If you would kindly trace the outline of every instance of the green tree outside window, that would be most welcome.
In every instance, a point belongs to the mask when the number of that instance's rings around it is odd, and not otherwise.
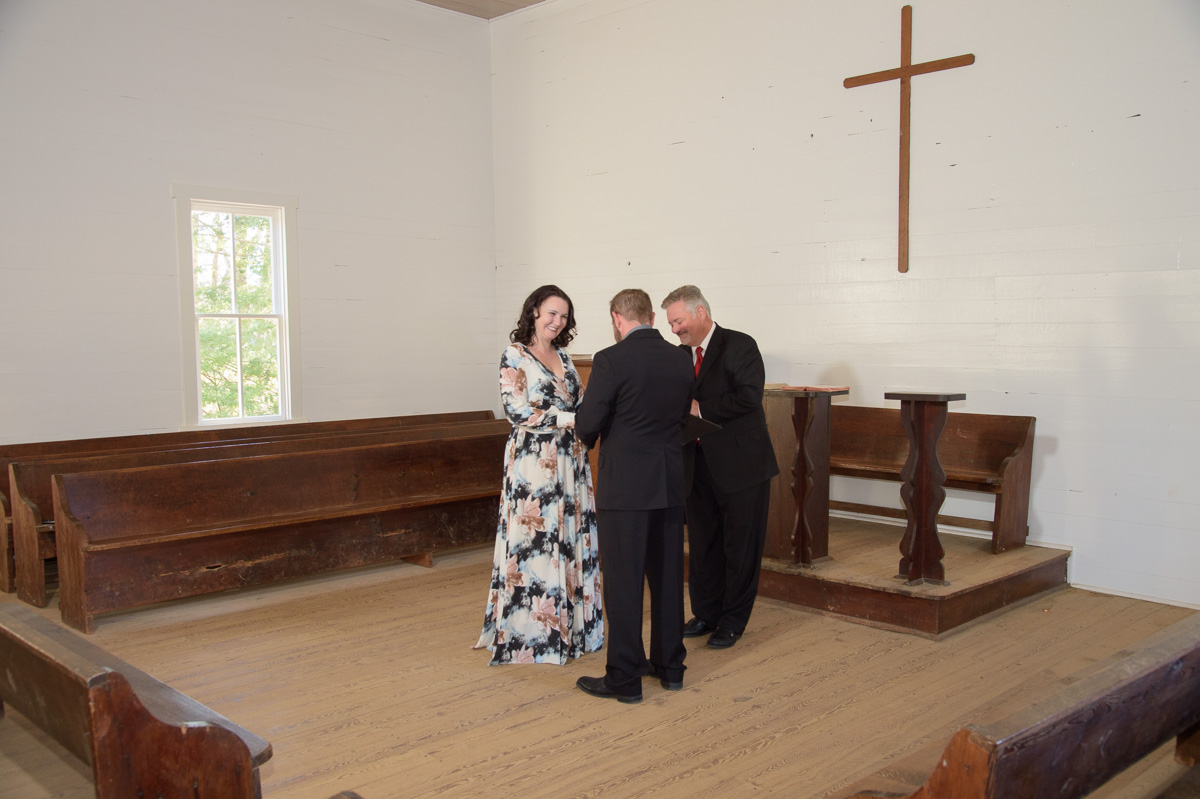
[[[205,210],[192,210],[193,282],[199,353],[201,419],[208,420],[280,416],[280,341],[273,259],[272,220],[266,216]]]

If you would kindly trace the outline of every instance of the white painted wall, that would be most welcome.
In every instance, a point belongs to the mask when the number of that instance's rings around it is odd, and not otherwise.
[[[0,9],[0,342],[0,443],[173,429],[184,425],[172,182],[298,196],[303,413],[309,420],[495,407],[495,335],[489,38],[487,22],[406,0],[216,1],[200,4],[171,0],[3,0]]]
[[[1072,547],[1071,580],[1076,585],[1200,607],[1200,193],[1200,5],[1192,0],[1014,0],[925,0],[914,5],[913,59],[918,62],[974,52],[975,65],[913,79],[911,272],[896,272],[898,84],[843,89],[842,79],[899,65],[900,3],[877,0],[553,0],[492,22],[498,339],[506,332],[524,294],[541,282],[556,282],[573,296],[581,323],[574,352],[589,353],[610,343],[606,300],[621,287],[642,286],[657,300],[686,281],[704,288],[719,323],[754,334],[764,351],[769,382],[851,384],[854,404],[885,405],[883,391],[922,388],[967,392],[951,410],[1037,416],[1030,540]],[[991,503],[954,495],[946,512],[989,518]],[[879,488],[860,481],[838,481],[833,493],[849,500]]]
[[[1074,584],[1200,607],[1200,407],[1200,147],[1200,5],[1193,1],[929,0],[915,7],[914,60],[975,52],[975,66],[914,79],[912,272],[895,273],[897,86],[842,89],[843,78],[897,65],[900,4],[873,0],[554,0],[488,23],[404,0],[154,2],[150,0],[3,0],[0,4],[0,356],[0,443],[166,429],[183,425],[171,182],[299,196],[304,413],[312,419],[496,406],[494,365],[522,298],[538,283],[556,281],[574,297],[581,319],[580,354],[610,343],[605,303],[617,289],[639,284],[657,298],[684,281],[703,286],[721,323],[758,337],[772,381],[850,383],[854,403],[880,405],[885,389],[946,388],[969,394],[954,410],[1038,416],[1032,519],[1033,541],[1071,547]],[[946,511],[987,517],[989,503],[954,495]],[[850,500],[881,487],[840,481],[834,491]]]

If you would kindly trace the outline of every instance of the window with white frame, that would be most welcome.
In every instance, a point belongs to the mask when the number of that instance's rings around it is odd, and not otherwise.
[[[195,425],[265,422],[296,418],[299,407],[297,357],[298,325],[291,297],[294,293],[294,236],[289,235],[296,205],[295,198],[175,187],[180,244],[182,314],[186,419]]]

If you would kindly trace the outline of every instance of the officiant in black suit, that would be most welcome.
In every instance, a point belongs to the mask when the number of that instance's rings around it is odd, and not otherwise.
[[[683,582],[684,468],[680,434],[682,421],[688,415],[693,377],[690,359],[653,328],[654,314],[650,297],[639,288],[618,292],[609,305],[617,344],[595,354],[584,397],[575,419],[576,436],[590,447],[601,439],[596,499],[605,614],[607,622],[607,660],[605,677],[580,677],[576,685],[587,694],[633,703],[642,701],[642,675],[657,676],[665,689],[680,690],[685,668]],[[649,660],[642,641],[643,583],[649,583],[651,608]]]
[[[687,488],[688,588],[693,617],[684,628],[684,638],[709,635],[708,646],[715,649],[733,646],[746,628],[757,593],[768,516],[771,479],[779,473],[762,406],[766,368],[755,340],[746,334],[715,325],[710,306],[698,288],[688,284],[670,293],[661,304],[682,351],[690,354],[695,374],[691,413],[722,426],[719,430],[684,446]]]

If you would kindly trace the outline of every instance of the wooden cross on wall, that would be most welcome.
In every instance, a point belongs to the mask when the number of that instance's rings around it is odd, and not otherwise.
[[[852,88],[899,79],[901,92],[900,121],[899,211],[898,256],[898,271],[904,273],[908,271],[909,184],[910,156],[911,76],[966,66],[974,63],[975,59],[973,53],[913,65],[911,59],[912,17],[912,7],[906,4],[901,11],[901,66],[897,68],[848,78],[844,80],[844,88]]]

